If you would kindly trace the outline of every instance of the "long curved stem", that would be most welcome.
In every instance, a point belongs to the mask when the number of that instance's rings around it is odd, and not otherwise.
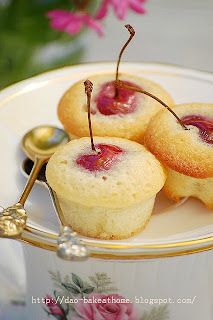
[[[162,105],[169,111],[170,111],[177,120],[179,123],[184,129],[185,130],[189,130],[177,115],[167,104],[160,99],[154,95],[146,91],[130,85],[128,85],[123,82],[119,80],[117,80],[115,84],[118,87],[122,87],[127,89],[130,90],[144,94],[150,97],[158,102]]]
[[[93,88],[93,85],[91,81],[87,79],[84,83],[85,88],[85,92],[87,96],[87,110],[88,118],[89,130],[91,142],[91,147],[93,151],[96,151],[95,145],[94,144],[92,128],[91,117],[91,112],[90,108],[91,104],[91,96]]]
[[[116,74],[116,81],[118,81],[119,73],[119,69],[120,63],[123,53],[128,45],[131,41],[135,34],[135,32],[134,28],[130,25],[125,25],[126,29],[128,30],[130,34],[129,38],[122,48],[119,54],[118,61],[117,59]],[[115,87],[115,97],[119,96],[118,95],[118,89],[119,88]]]

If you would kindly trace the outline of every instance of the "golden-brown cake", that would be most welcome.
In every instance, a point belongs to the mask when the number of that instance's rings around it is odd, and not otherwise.
[[[90,145],[90,139],[86,137],[79,139],[73,140],[58,150],[51,158],[48,163],[46,172],[47,180],[50,185],[57,194],[67,223],[76,231],[83,235],[97,238],[110,239],[118,239],[127,238],[135,234],[144,228],[151,215],[156,195],[164,185],[165,179],[165,175],[164,170],[158,160],[148,151],[141,145],[135,142],[120,138],[100,137],[94,137],[94,140],[97,152],[92,151]]]
[[[93,131],[95,136],[112,136],[130,139],[135,141],[142,142],[143,136],[147,126],[150,120],[162,107],[160,103],[145,95],[123,88],[118,88],[117,95],[115,94],[114,74],[98,74],[88,77],[93,84],[93,97],[91,103],[91,111],[93,119]],[[85,99],[84,86],[83,81],[79,81],[70,87],[65,93],[59,102],[58,111],[58,116],[66,131],[72,136],[82,137],[89,136],[87,117],[87,111]],[[148,91],[162,100],[170,106],[173,104],[172,98],[161,86],[151,81],[134,75],[124,74],[120,74],[119,79],[126,83]]]
[[[178,200],[182,197],[191,196],[199,199],[206,204],[206,207],[213,208],[213,104],[196,103],[185,104],[174,106],[172,109],[179,117],[189,130],[184,130],[173,116],[173,115],[166,110],[162,110],[153,118],[148,127],[145,136],[145,143],[148,148],[168,169],[168,177],[164,187],[166,194],[174,200]]]

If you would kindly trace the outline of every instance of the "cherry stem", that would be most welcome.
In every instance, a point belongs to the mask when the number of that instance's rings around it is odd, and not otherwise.
[[[122,87],[127,89],[130,90],[144,94],[150,97],[158,102],[162,105],[169,111],[170,111],[177,120],[184,130],[190,130],[186,126],[172,109],[164,102],[160,99],[154,95],[146,91],[133,86],[128,85],[121,81],[122,80],[117,80],[116,82],[116,86],[118,87]]]
[[[91,101],[91,94],[93,89],[93,85],[91,81],[90,80],[86,80],[84,83],[85,88],[85,92],[87,96],[87,110],[88,118],[89,130],[91,142],[91,146],[92,150],[96,152],[95,146],[94,144],[92,128],[91,117],[91,107],[90,109]]]
[[[125,28],[129,31],[130,35],[129,38],[122,48],[119,54],[118,61],[117,60],[116,75],[116,82],[118,81],[119,73],[119,68],[121,59],[124,51],[128,45],[131,41],[135,34],[135,30],[134,29],[131,25],[127,24],[126,26],[125,24]],[[118,97],[118,88],[116,85],[115,92],[115,98]]]

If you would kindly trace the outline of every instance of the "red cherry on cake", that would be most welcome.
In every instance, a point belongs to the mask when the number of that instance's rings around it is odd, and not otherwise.
[[[100,144],[96,144],[95,147],[98,153],[94,154],[85,154],[81,155],[77,158],[76,163],[82,167],[90,171],[98,171],[109,170],[118,160],[119,155],[124,152],[122,149],[114,145]]]
[[[120,115],[127,114],[131,113],[135,111],[137,107],[137,97],[136,92],[127,89],[123,87],[120,87],[116,89],[114,80],[109,82],[105,83],[101,88],[95,100],[97,108],[101,114],[106,115],[116,115],[116,114]],[[139,87],[133,83],[127,81],[123,81],[126,85],[133,86],[137,88]]]
[[[199,130],[199,134],[203,141],[204,141],[209,144],[213,144],[213,120],[211,120],[206,117],[199,115],[189,115],[187,116],[186,116],[181,119],[184,124],[187,125],[191,125],[197,127]]]
[[[116,86],[114,80],[106,83],[102,86],[100,91],[96,98],[96,102],[97,108],[101,114],[106,115],[122,115],[134,112],[137,106],[137,96],[135,92],[126,88],[119,88]],[[119,79],[119,67],[122,55],[128,45],[131,41],[135,34],[134,28],[130,25],[125,25],[125,26],[129,33],[129,38],[124,45],[120,51],[117,63],[116,72],[116,78],[115,76],[116,83]],[[128,85],[135,85],[129,82],[124,81]]]

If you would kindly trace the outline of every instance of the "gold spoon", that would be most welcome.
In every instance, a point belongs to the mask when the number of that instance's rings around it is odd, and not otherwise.
[[[0,237],[17,237],[21,235],[26,224],[27,214],[24,208],[24,205],[30,192],[41,169],[44,163],[48,161],[51,156],[56,150],[59,146],[68,142],[69,138],[66,132],[63,130],[53,126],[38,126],[26,133],[22,140],[22,148],[29,158],[34,161],[34,165],[26,185],[17,203],[3,210],[0,214]]]
[[[65,224],[65,220],[61,219],[63,218],[63,214],[61,212],[61,208],[56,194],[52,188],[50,186],[47,181],[46,176],[46,163],[44,163],[39,172],[35,181],[35,183],[40,185],[44,187],[48,190],[55,212],[57,216],[60,227],[61,229]],[[27,158],[22,162],[22,163],[20,168],[23,175],[28,179],[33,167],[34,163],[31,159]]]
[[[46,164],[44,163],[39,173],[35,182],[45,187],[48,191],[59,222],[61,231],[59,235],[58,240],[57,255],[61,258],[67,260],[75,260],[82,261],[87,259],[89,255],[89,250],[78,237],[76,233],[72,231],[72,229],[66,226],[66,222],[64,218],[62,208],[61,210],[60,204],[58,200],[57,195],[47,182],[45,172],[46,168]],[[33,161],[27,158],[23,162],[21,167],[21,171],[25,177],[29,176],[33,167]]]

